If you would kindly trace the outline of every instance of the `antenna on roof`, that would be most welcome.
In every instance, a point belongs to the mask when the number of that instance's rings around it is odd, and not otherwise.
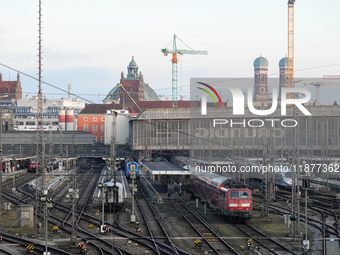
[[[71,84],[68,84],[67,88],[68,86],[68,99],[71,99],[71,88],[72,88]]]

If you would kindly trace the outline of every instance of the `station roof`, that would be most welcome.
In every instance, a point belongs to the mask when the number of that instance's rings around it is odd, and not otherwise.
[[[233,114],[233,107],[207,107],[207,115],[201,115],[201,109],[194,107],[192,108],[169,108],[147,109],[142,110],[134,121],[149,119],[149,120],[156,119],[177,119],[205,119],[224,118],[228,119],[232,118]],[[317,106],[306,105],[305,107],[312,115],[312,117],[322,117],[326,116],[331,117],[339,117],[340,105],[315,105]],[[281,118],[281,108],[278,106],[274,113],[270,115],[273,118]],[[258,117],[258,116],[250,112],[249,109],[245,108],[244,115],[245,118]],[[286,117],[293,116],[293,106],[287,106],[287,110]],[[300,112],[299,113],[300,117],[307,117]],[[265,107],[259,107],[262,110],[267,108]]]
[[[147,171],[153,175],[160,175],[158,174],[167,175],[189,175],[190,173],[188,170],[182,169],[178,166],[172,163],[168,162],[158,162],[152,161],[150,162],[140,162],[140,165],[144,167]]]

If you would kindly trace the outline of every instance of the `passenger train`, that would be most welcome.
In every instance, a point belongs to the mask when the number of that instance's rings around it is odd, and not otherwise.
[[[139,179],[139,168],[138,163],[134,161],[131,159],[126,159],[124,164],[124,168],[125,174],[128,180],[129,179],[131,178],[131,172],[134,171],[136,172],[136,179]]]
[[[207,202],[210,207],[220,212],[227,217],[227,219],[233,222],[242,222],[252,218],[252,195],[251,190],[239,184],[239,182],[235,177],[205,172],[195,172],[193,169],[194,166],[205,164],[205,161],[192,159],[185,157],[173,157],[172,162],[188,169],[191,173],[190,178],[185,178],[183,184],[186,190],[188,190],[193,196],[201,199]]]
[[[197,184],[196,194],[201,198],[208,202],[210,207],[219,211],[223,214],[229,219],[234,222],[242,222],[248,220],[252,218],[252,197],[251,190],[246,188],[233,188],[233,186],[238,184],[234,183],[235,179],[230,178],[216,174],[205,173],[205,174],[196,175],[193,179],[198,178],[194,180]]]
[[[120,180],[116,180],[116,184],[117,190],[116,192],[113,188],[114,186],[114,179],[109,179],[105,181],[104,181],[103,185],[107,187],[107,190],[105,200],[106,211],[111,212],[116,212],[120,210],[123,206],[124,205],[123,192],[123,185]]]

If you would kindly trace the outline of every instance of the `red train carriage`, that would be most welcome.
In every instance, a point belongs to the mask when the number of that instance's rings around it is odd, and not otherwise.
[[[208,202],[211,207],[220,211],[230,220],[240,222],[252,218],[252,197],[251,190],[244,188],[231,188],[234,184],[234,179],[223,176],[216,174],[207,174],[203,174],[197,175],[193,178],[196,179],[197,187],[197,195]]]
[[[38,167],[40,162],[42,161],[40,159],[38,163],[37,164],[37,159],[33,158],[31,158],[29,162],[29,167],[28,172],[34,172],[35,174],[37,167]]]

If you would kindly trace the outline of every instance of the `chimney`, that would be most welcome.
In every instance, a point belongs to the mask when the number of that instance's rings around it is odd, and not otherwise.
[[[17,81],[19,84],[20,80],[20,74],[18,72],[17,77]]]
[[[2,73],[0,73],[0,84],[2,81]]]

